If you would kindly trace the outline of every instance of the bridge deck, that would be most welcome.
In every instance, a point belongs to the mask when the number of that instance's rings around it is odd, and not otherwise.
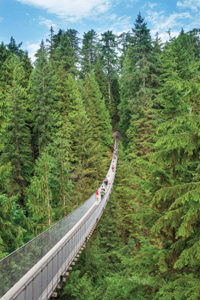
[[[118,137],[115,141],[113,156],[107,175],[109,179],[109,184],[105,195],[102,200],[97,201],[95,193],[86,201],[70,214],[41,234],[0,261],[0,296],[2,300],[8,300],[12,299],[21,300],[39,300],[48,299],[61,281],[64,275],[70,266],[80,249],[87,239],[90,233],[100,218],[107,203],[113,185],[117,163],[117,156],[115,153],[118,147]]]

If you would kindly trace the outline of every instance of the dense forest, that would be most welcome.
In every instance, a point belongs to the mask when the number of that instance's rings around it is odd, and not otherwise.
[[[199,299],[200,291],[200,177],[199,172],[200,128],[199,105],[200,93],[200,30],[196,29],[189,32],[181,31],[178,37],[172,37],[169,32],[169,41],[163,43],[158,34],[153,38],[145,21],[139,13],[132,29],[118,36],[109,30],[100,36],[93,30],[87,31],[80,40],[75,29],[59,30],[56,34],[51,27],[48,40],[41,43],[33,66],[27,54],[12,37],[8,45],[0,44],[0,259],[19,247],[69,213],[89,196],[104,178],[112,156],[113,133],[117,128],[121,133],[117,173],[114,190],[102,219],[60,294],[60,299],[83,300],[163,299],[170,300]]]

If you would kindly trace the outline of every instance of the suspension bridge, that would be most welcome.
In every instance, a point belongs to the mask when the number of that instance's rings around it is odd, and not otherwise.
[[[1,260],[0,261],[0,300],[41,300],[48,299],[52,296],[56,296],[55,288],[60,288],[65,280],[65,276],[69,276],[69,272],[72,268],[93,232],[103,212],[109,198],[114,182],[117,163],[117,156],[119,132],[115,133],[115,142],[112,160],[106,177],[108,181],[106,192],[102,199],[95,193],[87,200],[75,210],[48,229],[33,239],[23,246]],[[97,194],[100,194],[103,184],[98,189]]]

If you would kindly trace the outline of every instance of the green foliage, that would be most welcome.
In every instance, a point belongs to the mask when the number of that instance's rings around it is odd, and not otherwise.
[[[54,35],[54,32],[51,32],[50,48],[50,52],[51,56],[50,57],[55,70],[58,66],[63,68],[63,69],[66,73],[77,74],[78,72],[76,64],[78,63],[79,59],[78,55],[79,53],[79,39],[77,36],[77,31],[73,29],[69,29],[66,31],[64,31],[60,29],[58,33]]]
[[[51,225],[53,216],[52,205],[52,190],[51,190],[54,180],[54,176],[53,172],[54,168],[54,162],[53,158],[46,153],[40,158],[38,158],[35,166],[34,175],[31,180],[30,185],[27,190],[27,206],[29,214],[36,232],[41,231],[41,228],[44,229],[49,225]]]
[[[106,75],[103,70],[103,63],[101,58],[100,55],[98,55],[96,60],[94,68],[95,78],[99,86],[99,88],[103,97],[105,100],[105,102],[107,98],[108,100],[108,92],[107,79]]]
[[[58,118],[58,108],[57,104],[58,102],[59,94],[57,90],[57,78],[52,70],[48,61],[47,56],[46,50],[42,41],[41,47],[37,54],[37,59],[35,68],[31,74],[30,85],[30,104],[29,108],[31,111],[31,117],[30,115],[32,125],[34,148],[34,157],[40,156],[43,149],[52,141],[55,134]]]
[[[95,131],[96,137],[97,139],[101,138],[101,142],[105,147],[105,149],[110,146],[112,141],[111,136],[111,127],[110,122],[109,113],[105,105],[105,100],[103,99],[97,83],[95,79],[95,76],[93,72],[87,77],[85,85],[85,103],[88,116],[89,117]]]
[[[102,37],[100,45],[102,60],[102,64],[105,71],[107,77],[108,91],[108,101],[109,106],[111,106],[112,101],[111,86],[112,79],[115,72],[118,67],[118,62],[116,50],[117,43],[116,40],[116,36],[109,30],[101,35]]]
[[[145,118],[149,111],[154,105],[154,100],[160,86],[160,82],[159,77],[161,72],[160,61],[160,49],[158,40],[153,45],[149,31],[146,24],[140,14],[139,14],[135,24],[135,28],[133,30],[132,42],[128,48],[124,60],[122,70],[122,75],[120,81],[120,91],[121,101],[119,105],[119,110],[120,118],[119,127],[122,132],[126,134],[132,120],[134,122],[139,119]]]
[[[74,300],[76,299],[80,299],[82,300],[87,298],[88,299],[93,300],[91,299],[96,299],[96,292],[93,288],[93,286],[90,278],[87,273],[80,277],[80,271],[77,270],[72,273],[72,276],[69,283],[65,288],[65,295],[64,297],[70,296],[70,298]],[[74,286],[74,282],[76,282],[75,288]]]
[[[6,107],[4,111],[7,115],[5,118],[6,122],[4,129],[2,133],[3,148],[3,152],[1,157],[3,161],[7,163],[10,162],[12,167],[12,175],[11,180],[13,184],[12,190],[9,192],[12,194],[20,192],[23,196],[25,186],[29,182],[32,171],[32,160],[30,148],[30,133],[29,129],[27,125],[28,116],[27,107],[27,96],[25,88],[23,87],[25,78],[25,73],[23,68],[18,58],[11,56],[7,61],[7,68],[13,70],[12,77],[10,84],[7,88],[5,99],[6,103]]]
[[[153,71],[149,63],[149,69],[140,67],[149,76],[145,76],[145,86],[154,90],[149,92],[144,90],[144,76],[132,90],[133,100],[137,101],[137,95],[140,95],[140,102],[134,102],[141,107],[132,110],[128,103],[135,103],[131,100],[131,85],[130,85],[126,102],[121,102],[120,109],[124,114],[124,118],[129,118],[129,125],[126,132],[128,139],[127,153],[132,167],[131,175],[126,176],[128,183],[133,182],[133,197],[132,213],[129,213],[134,222],[129,234],[137,237],[137,249],[133,248],[134,260],[129,261],[132,270],[137,269],[137,277],[151,278],[148,282],[150,288],[146,295],[150,292],[151,299],[197,299],[199,291],[199,264],[198,260],[199,218],[199,211],[198,207],[199,199],[199,117],[196,109],[197,107],[196,97],[198,90],[194,88],[194,82],[199,79],[198,62],[195,58],[195,52],[190,35],[181,33],[179,37],[167,43],[162,52],[157,51],[158,57],[162,67],[155,70],[158,75],[161,71],[161,80],[152,81],[151,75]],[[151,280],[152,274],[158,281]],[[124,72],[124,83],[122,78],[122,84],[126,85]],[[136,54],[137,47],[132,46],[134,50]],[[151,55],[147,56],[151,64]],[[126,64],[124,70],[130,70]],[[188,73],[185,68],[190,69]],[[142,55],[139,50],[138,55]],[[141,43],[142,39],[137,42]]]
[[[10,196],[7,191],[9,190],[10,184],[11,170],[11,166],[8,162],[8,164],[0,166],[0,258],[1,258],[8,254],[12,251],[19,247],[23,244],[23,238],[25,231],[22,226],[25,225],[25,219],[24,212],[22,211],[17,203],[18,195],[14,196]]]
[[[96,59],[97,45],[97,36],[96,32],[92,29],[83,35],[83,45],[80,53],[82,57],[81,61],[82,69],[84,76],[91,72],[94,68],[95,63]]]
[[[81,51],[76,29],[60,30],[55,34],[51,27],[47,49],[42,41],[33,70],[27,54],[21,50],[21,44],[17,44],[13,37],[8,45],[0,44],[0,257],[4,256],[67,214],[89,196],[104,178],[111,158],[112,135],[111,118],[114,129],[118,127],[122,134],[119,150],[119,163],[114,191],[96,231],[68,280],[61,297],[73,299],[100,299],[104,300],[125,299],[199,299],[200,265],[200,233],[199,211],[200,186],[199,165],[200,135],[199,101],[200,95],[199,81],[200,77],[199,58],[200,50],[199,29],[186,33],[182,30],[179,36],[162,44],[158,34],[153,41],[146,23],[139,12],[132,31],[116,36],[110,31],[103,33],[100,40],[93,29],[84,34]]]

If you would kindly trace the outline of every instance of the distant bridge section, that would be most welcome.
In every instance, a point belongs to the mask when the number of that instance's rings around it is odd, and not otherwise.
[[[52,294],[58,285],[62,283],[63,278],[75,258],[82,247],[88,239],[100,218],[108,201],[114,181],[117,163],[117,155],[119,134],[115,134],[115,142],[113,155],[111,164],[107,174],[108,184],[105,195],[102,200],[97,198],[95,193],[86,201],[70,214],[32,240],[0,261],[0,294],[1,300],[38,300],[49,299]],[[98,189],[100,194],[102,186]]]

